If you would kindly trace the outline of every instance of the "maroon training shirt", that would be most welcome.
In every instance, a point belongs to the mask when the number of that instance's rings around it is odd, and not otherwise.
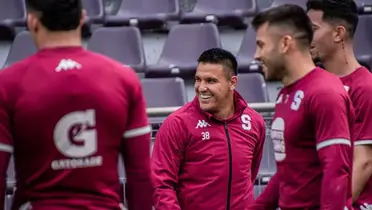
[[[278,205],[283,210],[297,210],[302,209],[321,210],[342,210],[346,207],[351,208],[351,182],[353,149],[350,134],[354,119],[354,111],[350,99],[339,78],[317,67],[307,75],[294,83],[285,87],[280,91],[277,101],[272,126],[271,137],[274,144],[275,156],[277,163],[277,172],[261,196],[256,200],[255,204],[251,209],[257,210],[262,209],[269,210],[274,209]]]
[[[122,204],[118,170],[118,156],[123,154],[127,176],[128,200],[129,209],[144,210],[151,210],[150,159],[150,129],[146,113],[144,100],[139,80],[133,70],[103,56],[87,51],[80,47],[62,47],[41,50],[34,55],[2,71],[0,75],[0,152],[0,160],[9,160],[10,152],[14,151],[17,186],[12,209],[18,209],[23,205],[29,205],[34,210],[47,210],[87,209],[91,210],[120,209]],[[8,161],[0,161],[0,169],[5,169]]]
[[[370,71],[364,67],[361,67],[349,75],[341,78],[342,81],[351,98],[355,109],[356,119],[353,132],[354,145],[372,145],[372,75]],[[372,208],[372,177],[366,184],[364,189],[359,196],[358,199],[354,205],[355,209],[365,209]]]

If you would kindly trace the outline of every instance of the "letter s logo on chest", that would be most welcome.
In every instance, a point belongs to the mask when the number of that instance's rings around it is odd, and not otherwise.
[[[298,92],[297,90],[294,96],[293,101],[291,104],[291,109],[295,111],[297,111],[300,107],[302,100],[304,97],[304,92],[302,90],[298,90]]]

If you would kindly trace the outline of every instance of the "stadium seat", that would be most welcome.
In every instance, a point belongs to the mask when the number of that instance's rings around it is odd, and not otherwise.
[[[147,107],[151,108],[158,107],[165,107],[182,106],[187,103],[186,89],[185,88],[184,80],[180,78],[145,78],[141,80],[144,94],[146,99]]]
[[[143,72],[145,67],[145,58],[143,46],[140,32],[138,28],[134,27],[103,27],[94,31],[90,39],[87,44],[87,49],[94,51],[112,58],[112,59],[116,60],[124,65],[128,65],[134,69],[138,72]]]
[[[115,15],[107,15],[105,19],[105,26],[115,26],[130,25],[145,29],[156,29],[161,28],[170,20],[178,20],[180,12],[178,0],[122,0],[121,4],[119,9]]]
[[[25,4],[24,0],[0,0],[0,37],[1,40],[11,40],[14,38],[15,34],[15,27],[18,26],[25,26],[26,24],[26,15]]]
[[[238,74],[238,83],[236,89],[248,103],[254,103],[269,102],[269,97],[268,92],[264,78],[262,74],[258,73],[248,73],[244,74]]]
[[[372,32],[372,27],[371,23],[372,21],[372,17],[368,15],[361,15],[363,16],[359,16],[359,21],[357,29],[354,38],[354,49],[356,57],[359,62],[366,67],[371,70],[372,64],[372,38],[371,40]]]
[[[295,4],[302,7],[302,8],[306,9],[306,4],[308,0],[274,0],[271,5],[271,7],[279,6],[285,4]]]
[[[253,27],[249,26],[245,33],[244,37],[237,55],[239,73],[256,72],[262,71],[261,70],[261,66],[254,60],[254,56],[256,49],[256,33],[253,28]]]
[[[23,31],[19,33],[18,33],[13,42],[6,60],[4,68],[14,63],[34,54],[34,53],[38,51],[33,40],[32,39],[31,34],[27,31]]]
[[[361,14],[372,14],[372,0],[355,0],[356,3],[358,8],[358,13]]]
[[[212,23],[203,23],[201,24],[195,24],[177,25],[172,28],[166,40],[159,59],[156,65],[147,66],[145,74],[146,77],[176,77],[191,78],[195,74],[197,63],[197,59],[202,52],[210,48],[221,47],[221,41],[217,26]]]
[[[91,24],[103,24],[104,22],[104,7],[103,0],[84,0],[82,1],[85,11],[86,9],[87,15],[85,19],[85,23],[83,27],[83,36],[85,37],[90,36],[92,30],[91,26],[93,25]]]
[[[181,18],[181,23],[191,23],[210,22],[210,21],[218,23],[218,25],[227,25],[240,27],[245,25],[245,18],[252,16],[258,11],[256,0],[197,0],[196,4],[192,11],[183,14]]]

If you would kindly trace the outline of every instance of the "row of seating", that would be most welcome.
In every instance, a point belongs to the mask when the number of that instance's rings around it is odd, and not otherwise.
[[[87,44],[87,49],[103,54],[131,67],[140,73],[144,72],[147,78],[175,77],[188,78],[192,78],[195,72],[198,56],[206,49],[217,47],[222,47],[218,27],[212,23],[203,23],[199,24],[180,24],[172,27],[167,37],[159,59],[155,65],[147,65],[140,30],[136,27],[103,27],[94,31]],[[359,61],[369,69],[372,65],[372,41],[371,37],[372,33],[372,16],[361,16],[359,22],[355,36],[354,46],[356,55]],[[248,27],[245,34],[237,55],[240,73],[260,72],[260,66],[254,62],[254,55],[256,48],[256,34],[252,27]],[[14,40],[4,65],[7,66],[28,56],[36,52],[36,48],[28,31],[23,31],[18,34]]]
[[[103,0],[82,0],[87,13],[87,17],[84,29],[84,35],[89,36],[92,24],[102,24],[106,26],[135,26],[145,29],[157,29],[164,28],[169,21],[180,21],[180,23],[187,23],[214,22],[220,25],[229,25],[237,27],[246,26],[248,17],[251,17],[261,10],[258,6],[257,0],[197,0],[196,4],[191,12],[181,12],[178,0],[122,0],[118,10],[113,14],[106,14],[103,2]],[[26,17],[25,0],[0,0],[1,7],[0,8],[0,39],[13,39],[16,33],[15,26],[26,26]],[[361,14],[368,14],[372,13],[372,0],[357,0],[359,9]],[[275,6],[287,3],[294,3],[304,7],[307,0],[274,0],[271,6]]]

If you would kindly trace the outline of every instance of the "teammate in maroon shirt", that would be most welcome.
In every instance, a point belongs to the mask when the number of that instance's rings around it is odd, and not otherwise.
[[[145,109],[145,104],[139,80],[133,70],[103,56],[84,50],[81,45],[81,26],[85,17],[80,0],[27,0],[28,15],[27,24],[39,50],[36,54],[2,71],[0,77],[0,164],[2,178],[0,192],[2,192],[0,206],[3,207],[3,199],[6,171],[10,155],[14,153],[17,184],[12,209],[57,210],[87,209],[92,210],[123,209],[118,173],[118,160],[119,154],[123,155],[127,178],[127,196],[129,210],[150,210],[152,192],[150,174],[150,142],[149,135],[150,129]]]
[[[155,189],[154,197],[156,210],[243,210],[254,200],[253,189],[261,160],[263,146],[265,138],[265,124],[261,115],[249,107],[243,98],[234,90],[237,83],[237,61],[231,53],[222,49],[211,49],[206,51],[199,57],[197,71],[195,77],[195,90],[197,95],[194,100],[170,115],[164,122],[157,134],[152,156],[152,166]]]
[[[353,38],[358,22],[358,16],[356,3],[352,0],[340,0],[336,1],[324,0],[311,0],[307,2],[308,15],[313,23],[314,37],[311,52],[314,59],[321,61],[326,70],[335,74],[340,77],[346,90],[348,91],[354,106],[356,115],[356,121],[352,137],[355,141],[354,146],[354,156],[352,181],[354,208],[359,209],[372,208],[372,108],[372,74],[364,67],[359,64],[355,57],[352,44]]]
[[[273,210],[279,207],[283,210],[305,209],[338,210],[351,209],[352,142],[350,135],[354,120],[354,111],[350,99],[338,77],[314,66],[309,50],[313,35],[311,23],[305,12],[301,7],[294,5],[283,5],[271,9],[259,14],[253,19],[252,24],[257,31],[257,48],[255,58],[263,63],[263,69],[267,80],[280,80],[285,86],[280,92],[276,101],[275,113],[272,124],[271,136],[274,146],[275,158],[277,162],[277,172],[271,180],[263,193],[249,209],[256,210]]]

